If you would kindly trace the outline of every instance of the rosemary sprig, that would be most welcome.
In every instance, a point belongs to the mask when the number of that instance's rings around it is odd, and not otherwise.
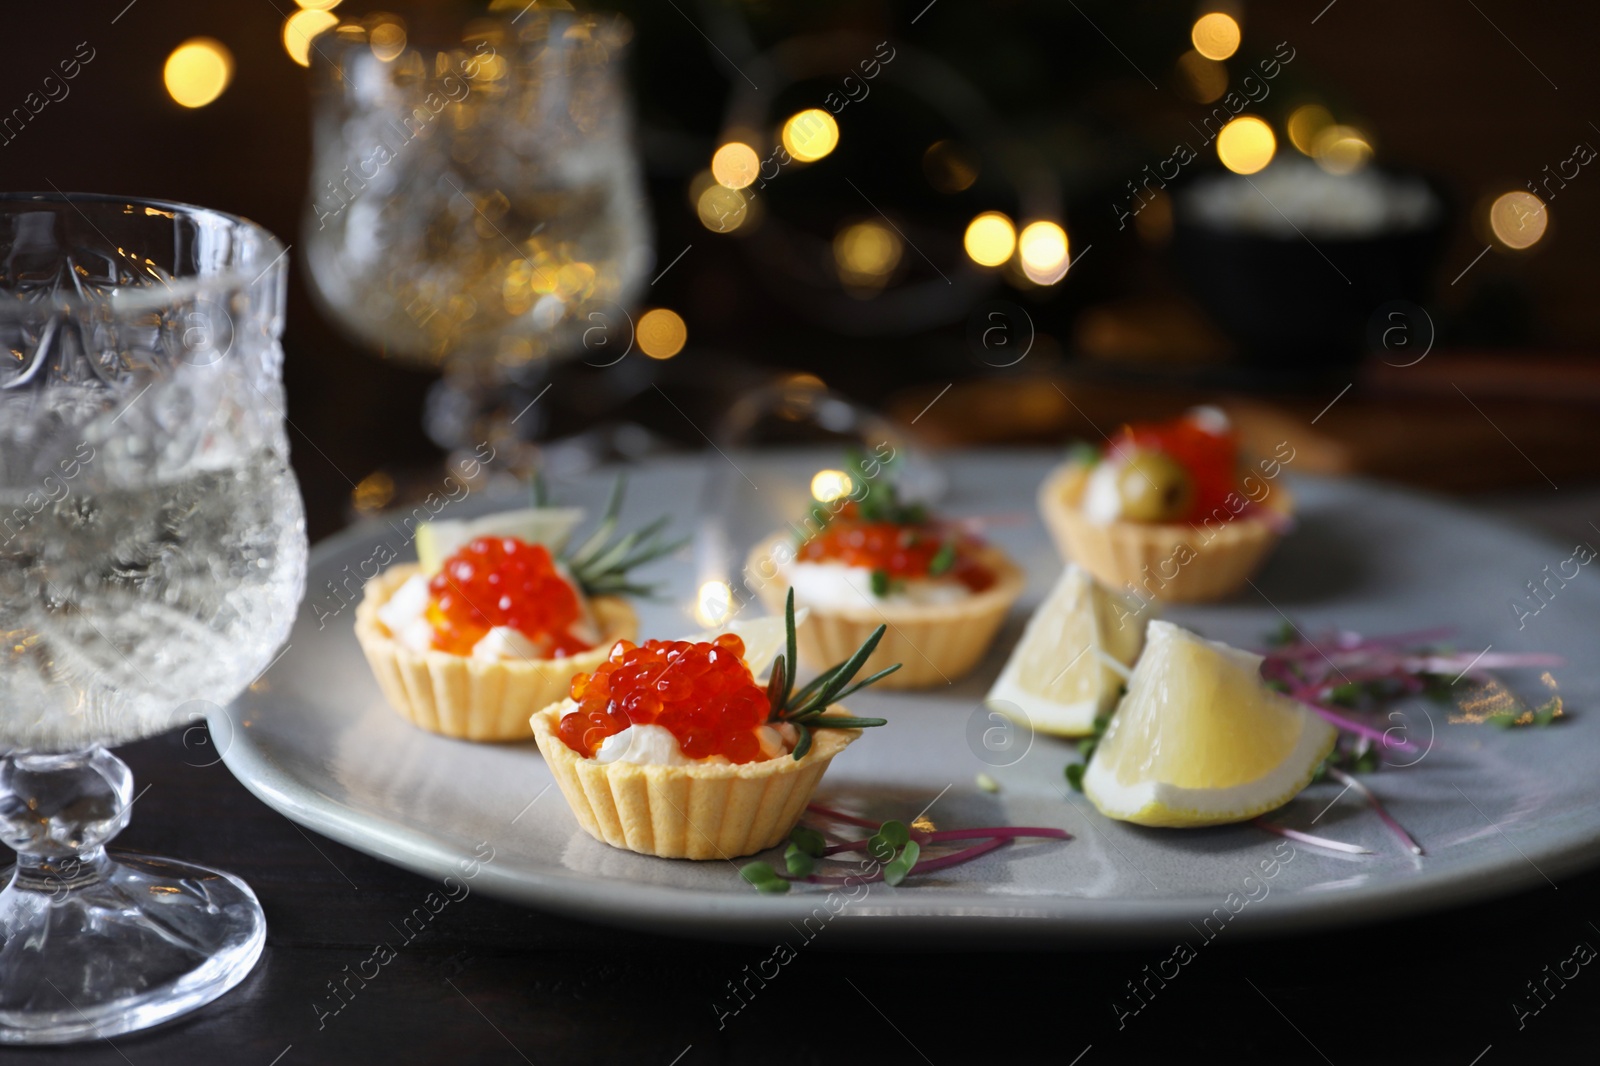
[[[687,538],[671,541],[662,540],[660,534],[671,519],[663,516],[633,532],[620,537],[616,536],[619,514],[625,488],[625,478],[619,475],[613,487],[605,514],[597,528],[581,546],[566,553],[563,562],[586,596],[626,594],[640,596],[654,596],[657,586],[635,584],[628,580],[630,570],[673,552],[689,542]]]
[[[867,468],[867,459],[858,448],[845,449],[845,472],[849,475],[853,487],[848,499],[854,504],[856,516],[863,521],[916,526],[928,521],[927,509],[921,504],[909,504],[901,502],[892,475],[893,467],[900,461],[898,454],[889,460],[875,463],[880,468],[869,475]],[[809,518],[819,528],[826,528],[840,512],[840,505],[816,503],[810,509]]]
[[[845,661],[819,675],[798,692],[794,692],[794,679],[791,664],[795,662],[797,653],[794,593],[791,587],[786,600],[786,650],[777,657],[772,667],[767,691],[770,708],[768,722],[772,724],[790,723],[799,733],[792,757],[798,761],[809,751],[813,741],[812,730],[819,728],[866,728],[886,725],[885,719],[824,714],[828,708],[853,693],[898,670],[899,663],[857,681],[856,675],[875,650],[887,628],[882,625]]]
[[[899,525],[918,525],[928,520],[924,505],[902,503],[892,477],[884,476],[857,501],[857,514],[864,521],[893,523]],[[873,479],[866,473],[866,459],[859,449],[847,449],[846,454],[846,471],[856,485],[867,486]],[[883,473],[888,474],[890,463],[882,463]]]

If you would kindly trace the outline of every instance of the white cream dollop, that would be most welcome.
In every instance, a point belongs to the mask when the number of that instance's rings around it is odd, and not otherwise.
[[[695,762],[683,754],[675,737],[666,727],[650,724],[630,726],[605,739],[593,758],[600,763],[623,762],[644,765],[660,765],[679,766]]]
[[[388,601],[379,607],[376,613],[379,620],[393,632],[398,633],[410,622],[423,615],[429,599],[428,579],[420,573],[411,577],[397,588]]]
[[[925,606],[960,602],[972,594],[965,586],[952,578],[914,578],[905,580],[885,597],[878,597],[871,590],[871,568],[853,567],[842,563],[793,560],[784,569],[784,577],[793,589],[796,604],[826,609],[859,608],[863,606]]]
[[[1122,516],[1122,503],[1117,483],[1124,464],[1117,456],[1108,456],[1096,465],[1088,477],[1081,502],[1081,509],[1086,517],[1092,522],[1103,525],[1117,521]]]
[[[432,647],[433,627],[424,616],[430,596],[427,577],[418,573],[404,582],[376,612],[377,618],[390,632],[398,643],[412,651],[426,651]]]
[[[434,628],[425,615],[431,595],[428,576],[417,573],[404,582],[376,612],[377,618],[401,645],[414,652],[428,651],[433,648]],[[544,658],[535,644],[520,631],[511,627],[492,627],[473,646],[470,657],[481,661],[532,660]],[[572,634],[588,644],[600,643],[600,630],[587,601],[580,592],[577,596],[582,614],[570,629]]]
[[[473,645],[471,659],[487,661],[514,660],[531,660],[540,658],[537,647],[521,632],[515,628],[498,626],[491,629]]]
[[[790,753],[793,740],[786,737],[786,733],[792,736],[795,728],[787,723],[781,723],[777,726],[765,725],[756,728],[756,734],[763,759],[772,759]]]

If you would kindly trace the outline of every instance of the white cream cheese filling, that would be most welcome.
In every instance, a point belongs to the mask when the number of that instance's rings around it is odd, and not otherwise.
[[[417,573],[403,583],[376,612],[377,617],[399,644],[414,652],[424,652],[433,648],[434,628],[425,615],[430,600],[429,577]],[[514,627],[491,627],[472,649],[469,657],[478,661],[532,660],[545,658],[533,642]],[[601,638],[599,628],[586,599],[563,569],[561,576],[574,586],[581,613],[579,620],[570,627],[569,632],[586,644],[599,645]]]
[[[959,603],[973,594],[957,579],[946,577],[913,578],[897,581],[887,596],[877,597],[872,590],[872,569],[864,567],[854,567],[842,563],[793,560],[784,567],[783,575],[794,591],[796,604],[815,607],[823,610],[861,607],[865,605],[882,606],[925,606]]]

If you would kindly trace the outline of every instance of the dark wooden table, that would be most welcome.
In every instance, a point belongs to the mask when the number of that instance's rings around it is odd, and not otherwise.
[[[864,952],[809,945],[735,1015],[728,986],[773,953],[771,946],[676,941],[594,926],[471,895],[450,906],[415,940],[334,1013],[331,983],[342,982],[436,885],[297,827],[255,799],[220,765],[206,766],[175,732],[121,749],[145,791],[122,845],[221,866],[247,879],[269,916],[268,947],[244,984],[206,1008],[156,1030],[61,1049],[0,1050],[0,1062],[107,1066],[226,1063],[230,1066],[393,1063],[725,1063],[1038,1061],[1065,1064],[1181,1060],[1288,1063],[1427,1062],[1500,1066],[1593,1046],[1599,1030],[1600,967],[1581,967],[1565,988],[1551,978],[1543,1009],[1520,1020],[1511,1004],[1537,1007],[1526,986],[1569,964],[1578,943],[1600,944],[1600,872],[1577,876],[1505,900],[1387,924],[1303,937],[1211,942],[1138,1007],[1127,985],[1171,965],[1172,948],[1008,954],[948,952],[933,938],[915,950]]]

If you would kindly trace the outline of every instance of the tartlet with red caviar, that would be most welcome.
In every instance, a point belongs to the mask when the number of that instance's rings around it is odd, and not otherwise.
[[[1147,599],[1196,603],[1224,598],[1238,591],[1259,568],[1293,518],[1293,495],[1276,479],[1295,451],[1284,441],[1273,457],[1248,466],[1241,459],[1238,439],[1224,414],[1215,408],[1197,408],[1169,422],[1127,425],[1101,449],[1088,447],[1046,476],[1037,500],[1043,518],[1063,556],[1086,569],[1103,584]]]
[[[851,653],[877,625],[887,625],[888,632],[868,666],[875,669],[895,660],[905,666],[882,687],[915,688],[947,683],[969,672],[984,656],[1025,584],[1025,575],[1004,553],[956,523],[932,519],[921,505],[900,503],[892,481],[870,479],[857,460],[850,462],[853,490],[848,498],[815,507],[803,529],[775,534],[755,546],[747,560],[746,578],[770,610],[779,610],[784,587],[793,587],[797,603],[811,613],[800,639],[801,660],[819,667]]]
[[[580,826],[594,838],[616,847],[664,858],[729,859],[758,852],[781,842],[795,826],[832,759],[859,736],[863,728],[885,724],[883,719],[852,717],[838,702],[846,696],[893,673],[898,664],[856,681],[883,635],[882,626],[848,659],[797,690],[789,666],[797,649],[792,594],[786,604],[787,648],[775,659],[766,684],[756,682],[742,637],[726,632],[709,640],[617,642],[601,665],[572,679],[569,698],[538,711],[530,720],[535,739]]]
[[[627,570],[679,547],[656,539],[664,521],[618,539],[615,534],[620,485],[598,529],[579,549],[558,558],[564,534],[552,545],[509,533],[475,536],[443,559],[431,574],[421,565],[395,565],[369,581],[356,613],[355,633],[388,704],[400,715],[420,727],[451,737],[485,741],[525,740],[532,736],[528,713],[563,697],[575,675],[598,667],[616,642],[637,637],[637,616],[623,594],[647,594],[650,589],[628,583]],[[476,525],[494,525],[493,516]]]

